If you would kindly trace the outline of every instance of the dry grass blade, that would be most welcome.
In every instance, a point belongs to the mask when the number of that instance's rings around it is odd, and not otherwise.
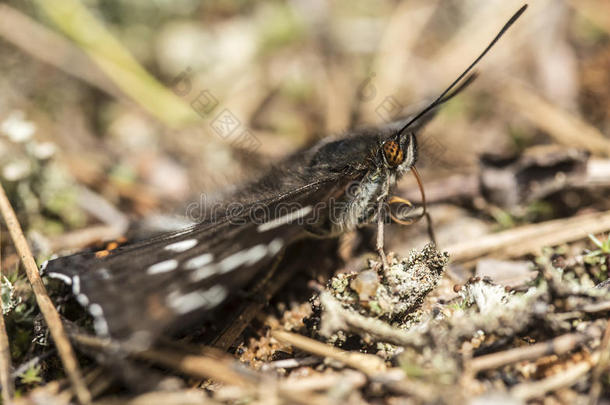
[[[182,353],[174,350],[165,350],[151,349],[143,352],[131,353],[132,357],[168,367],[188,375],[204,378],[209,378],[222,383],[244,387],[252,386],[252,382],[247,379],[232,368],[233,361],[229,361],[223,353],[214,349],[206,348],[203,354]],[[111,341],[99,338],[95,336],[80,334],[71,334],[71,336],[77,344],[96,349],[101,350],[111,349],[112,345]]]
[[[128,99],[121,92],[82,51],[65,39],[25,15],[5,4],[0,4],[0,36],[23,51],[73,76],[78,78],[118,99]]]
[[[11,356],[9,346],[9,342],[5,325],[2,301],[0,298],[0,382],[2,385],[2,397],[3,403],[8,404],[11,402],[14,394],[14,386],[11,374]],[[1,253],[0,256],[0,277],[2,277],[1,272]]]
[[[610,322],[607,322],[599,350],[600,354],[600,358],[598,363],[594,369],[592,375],[592,384],[589,395],[589,404],[594,405],[599,402],[599,398],[602,392],[602,383],[601,379],[604,372],[607,370],[610,359]]]
[[[535,359],[548,354],[562,354],[572,350],[589,339],[588,335],[571,333],[556,338],[549,341],[539,343],[529,346],[517,348],[495,353],[478,357],[473,359],[470,364],[470,368],[474,372],[501,367],[505,365],[525,360]]]
[[[589,234],[596,234],[604,232],[610,229],[610,212],[606,212],[583,215],[571,218],[554,220],[537,224],[529,225],[486,236],[481,238],[452,245],[446,248],[454,262],[461,262],[492,254],[501,257],[513,257],[533,253],[539,253],[541,248],[578,240],[584,238]]]
[[[85,385],[75,354],[66,334],[65,330],[58,313],[48,295],[31,252],[20,225],[3,188],[0,183],[0,210],[8,228],[12,239],[26,271],[27,276],[33,290],[38,305],[51,333],[64,367],[80,403],[87,404],[91,402],[91,396]]]
[[[115,228],[117,227],[104,225],[98,225],[66,233],[50,240],[50,251],[60,251],[70,249],[82,248],[100,241],[111,240],[115,240],[124,234]]]
[[[209,379],[225,384],[240,387],[252,394],[256,393],[262,379],[262,376],[252,372],[241,372],[236,361],[225,353],[216,349],[207,347],[202,350],[201,354],[186,353],[171,349],[151,349],[143,352],[133,353],[129,355],[136,359],[145,360],[169,368],[190,376]],[[296,393],[285,387],[278,387],[278,396],[288,403],[304,404],[309,405],[315,404],[324,405],[329,404],[324,398],[316,395],[310,395],[306,398],[302,397],[302,393]],[[72,338],[79,344],[93,348],[102,349],[109,349],[113,343],[93,336],[73,333]]]
[[[593,313],[609,311],[610,309],[610,301],[602,301],[598,303],[590,304],[586,305],[578,309],[580,310],[587,313]]]
[[[522,383],[514,387],[509,393],[516,398],[526,400],[542,396],[546,393],[560,388],[572,386],[587,374],[599,357],[597,353],[591,358],[591,362],[585,361],[575,364],[564,371],[539,381],[533,382]]]
[[[154,116],[171,127],[176,128],[186,124],[199,122],[199,117],[191,108],[173,93],[167,89],[142,67],[122,44],[113,37],[110,33],[87,9],[81,2],[70,0],[59,1],[39,0],[35,2],[63,32],[82,46],[84,50],[93,60],[114,82],[121,90]]]
[[[0,382],[2,385],[2,402],[7,404],[11,402],[14,394],[14,383],[11,374],[11,357],[9,347],[9,342],[5,326],[3,314],[0,314]],[[0,305],[0,312],[1,310],[1,303]]]
[[[220,404],[220,402],[213,401],[203,392],[186,388],[185,390],[165,392],[167,391],[152,392],[139,395],[127,401],[119,398],[115,399],[109,399],[96,402],[99,405],[198,405],[202,404],[211,405]]]
[[[600,28],[610,33],[610,4],[606,2],[601,2],[593,0],[568,0],[568,2],[576,11],[584,16]]]
[[[331,389],[339,384],[349,384],[352,389],[364,386],[367,380],[365,375],[356,371],[347,369],[342,372],[327,373],[308,376],[301,376],[287,379],[281,382],[281,384],[287,391],[296,392],[318,391]]]
[[[234,362],[221,358],[215,358],[209,355],[196,355],[186,354],[164,350],[149,350],[138,355],[138,357],[172,368],[189,375],[205,378],[210,378],[216,381],[227,384],[248,387],[252,383],[230,367]]]
[[[69,74],[80,79],[118,99],[127,99],[120,91],[83,52],[71,43],[15,9],[3,3],[0,7],[0,35],[9,42],[36,58],[56,67]]]
[[[307,352],[321,356],[326,357],[342,362],[348,366],[361,371],[370,376],[377,374],[386,370],[385,362],[377,356],[360,353],[353,353],[344,351],[334,347],[303,336],[283,331],[276,330],[271,332],[271,336],[280,341],[289,344]]]
[[[417,70],[419,66],[415,60],[412,50],[422,36],[422,31],[438,7],[438,3],[429,2],[415,9],[409,3],[399,3],[395,8],[381,38],[371,74],[365,79],[375,84],[369,83],[371,94],[367,94],[366,87],[361,87],[367,83],[360,84],[361,88],[358,90],[362,103],[363,120],[367,122],[378,122],[383,119],[376,110],[395,93],[397,88],[404,87],[409,87],[419,93],[427,93],[431,91],[428,81],[421,79],[421,72]],[[400,41],[395,40],[400,37]]]
[[[559,143],[571,147],[579,147],[604,156],[610,156],[610,141],[596,128],[574,115],[555,106],[516,81],[510,81],[503,91],[506,95],[505,99],[510,101],[519,111],[523,115],[541,129],[545,131]]]
[[[257,385],[260,388],[259,376],[252,375],[248,378],[236,369],[237,364],[234,360],[224,353],[207,347],[203,355],[186,354],[164,350],[151,350],[138,354],[137,357],[151,361],[178,370],[183,373],[193,376],[210,379],[230,385],[235,385],[256,392]],[[318,404],[323,405],[327,404],[323,397],[313,396],[304,399],[301,394],[286,390],[278,390],[278,396],[284,398],[288,403],[307,404],[305,405]]]

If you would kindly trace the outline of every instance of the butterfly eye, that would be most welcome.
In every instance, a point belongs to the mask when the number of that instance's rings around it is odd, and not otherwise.
[[[404,154],[398,142],[394,140],[388,140],[383,145],[383,152],[386,160],[390,167],[396,167],[403,163],[404,159]]]

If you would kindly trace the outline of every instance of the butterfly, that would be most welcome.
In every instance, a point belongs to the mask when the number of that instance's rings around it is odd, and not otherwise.
[[[527,8],[525,4],[514,14],[480,55],[431,103],[418,113],[380,127],[358,129],[338,137],[326,139],[285,159],[261,178],[240,188],[208,217],[195,225],[134,243],[108,247],[96,252],[82,252],[49,261],[42,266],[41,273],[69,284],[76,299],[93,317],[95,330],[98,335],[111,338],[133,349],[141,350],[151,346],[160,335],[174,332],[193,324],[212,311],[254,278],[263,269],[270,266],[283,249],[301,239],[309,237],[333,237],[362,226],[378,222],[378,250],[383,259],[383,221],[391,190],[399,179],[414,168],[417,158],[417,132],[432,119],[439,107],[460,92],[475,79],[474,67]]]

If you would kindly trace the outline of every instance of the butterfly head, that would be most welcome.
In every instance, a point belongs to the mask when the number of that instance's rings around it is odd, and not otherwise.
[[[381,153],[384,164],[389,170],[394,170],[400,175],[406,172],[415,164],[417,157],[417,145],[415,136],[413,132],[408,132],[401,134],[399,133],[390,137],[381,143]]]

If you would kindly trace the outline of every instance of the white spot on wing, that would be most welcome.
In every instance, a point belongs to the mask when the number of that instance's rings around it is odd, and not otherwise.
[[[160,262],[150,266],[147,270],[147,273],[150,275],[156,274],[163,273],[174,270],[178,267],[178,261],[174,259],[170,259],[172,260],[168,260]]]
[[[247,249],[242,250],[224,258],[218,263],[210,264],[197,269],[191,276],[191,280],[195,282],[203,280],[217,274],[223,274],[234,270],[244,265],[251,265],[267,256],[275,255],[283,246],[283,242],[279,237],[268,244],[259,244]]]
[[[72,279],[68,276],[64,274],[60,273],[52,272],[48,274],[48,277],[55,279],[58,279],[65,283],[65,284],[70,285],[72,284]]]
[[[77,296],[79,293],[80,295],[80,277],[77,275],[76,275],[72,277],[72,288],[73,294]]]
[[[104,267],[97,269],[97,273],[103,278],[101,279],[107,280],[111,278],[111,275],[108,269]]]
[[[194,257],[186,262],[184,266],[185,269],[193,270],[198,269],[208,264],[212,261],[213,257],[212,253],[207,253]]]
[[[95,317],[103,316],[103,311],[100,305],[95,303],[93,303],[88,308],[91,315]]]
[[[283,242],[280,238],[276,238],[270,243],[268,248],[269,250],[270,255],[274,255],[278,253],[282,248],[283,246]]]
[[[259,244],[249,249],[238,252],[223,259],[219,264],[219,273],[223,274],[224,273],[229,272],[245,264],[253,264],[258,261],[265,257],[267,253],[267,245],[263,244]]]
[[[102,316],[94,318],[94,322],[93,325],[96,332],[99,336],[103,336],[104,337],[109,335],[109,330],[108,325],[105,319],[105,318]]]
[[[291,223],[309,214],[312,210],[312,206],[307,206],[302,208],[295,211],[289,213],[285,215],[274,219],[268,222],[261,224],[257,227],[257,232],[264,232],[278,227],[285,224]]]
[[[208,278],[212,276],[217,273],[217,271],[216,266],[212,265],[208,266],[205,266],[195,271],[191,276],[191,280],[194,281],[200,281]]]
[[[109,332],[108,324],[104,317],[102,307],[96,303],[92,303],[88,308],[89,313],[93,316],[94,320],[93,325],[97,335],[102,336],[108,336]]]
[[[173,293],[168,296],[167,304],[179,314],[184,314],[200,308],[210,308],[216,306],[226,298],[227,294],[227,290],[223,287],[217,285],[207,290],[201,291],[195,291],[185,294],[181,294],[178,292]]]
[[[164,250],[167,250],[175,252],[183,252],[190,249],[195,246],[197,245],[198,241],[195,239],[188,239],[182,241],[176,242],[168,245],[164,247]]]
[[[77,300],[81,306],[85,307],[89,304],[89,300],[87,296],[81,293],[76,296],[76,298]]]

